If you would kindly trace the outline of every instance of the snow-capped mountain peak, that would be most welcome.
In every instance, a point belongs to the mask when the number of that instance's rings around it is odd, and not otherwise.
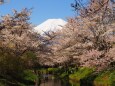
[[[34,31],[38,33],[43,34],[44,32],[51,31],[55,31],[61,29],[62,29],[63,25],[64,27],[67,22],[61,19],[49,19],[47,20],[41,24],[34,28]]]

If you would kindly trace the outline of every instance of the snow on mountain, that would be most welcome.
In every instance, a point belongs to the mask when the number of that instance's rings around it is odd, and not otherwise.
[[[49,19],[47,20],[41,24],[34,28],[34,31],[38,33],[43,34],[44,32],[51,31],[55,31],[61,29],[62,29],[63,25],[64,27],[67,22],[61,19]]]

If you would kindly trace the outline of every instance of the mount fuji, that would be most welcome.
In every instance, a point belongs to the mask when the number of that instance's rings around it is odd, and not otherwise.
[[[41,24],[37,26],[34,28],[34,32],[41,33],[39,34],[44,34],[44,32],[53,31],[59,30],[63,28],[63,26],[64,26],[68,23],[62,19],[49,19],[47,20]]]

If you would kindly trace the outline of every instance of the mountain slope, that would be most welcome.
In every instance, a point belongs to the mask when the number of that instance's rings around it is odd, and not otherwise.
[[[61,19],[49,19],[47,20],[41,24],[34,28],[34,31],[38,33],[43,34],[44,32],[51,31],[55,31],[61,29],[62,29],[62,28],[67,22]]]

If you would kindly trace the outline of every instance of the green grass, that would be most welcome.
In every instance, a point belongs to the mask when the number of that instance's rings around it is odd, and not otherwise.
[[[80,82],[75,82],[71,80],[69,80],[69,82],[71,85],[72,86],[80,86]]]
[[[66,78],[64,77],[68,76],[68,73],[65,72],[63,73],[58,77],[62,78]]]
[[[115,71],[111,73],[110,76],[110,82],[111,86],[115,86]]]
[[[115,86],[115,71],[105,71],[101,73],[95,78],[94,83],[95,86]]]
[[[70,74],[69,77],[70,79],[76,81],[80,81],[80,79],[82,79],[89,76],[89,75],[93,73],[94,70],[90,68],[82,67],[84,68],[79,68],[78,71],[73,74]]]

